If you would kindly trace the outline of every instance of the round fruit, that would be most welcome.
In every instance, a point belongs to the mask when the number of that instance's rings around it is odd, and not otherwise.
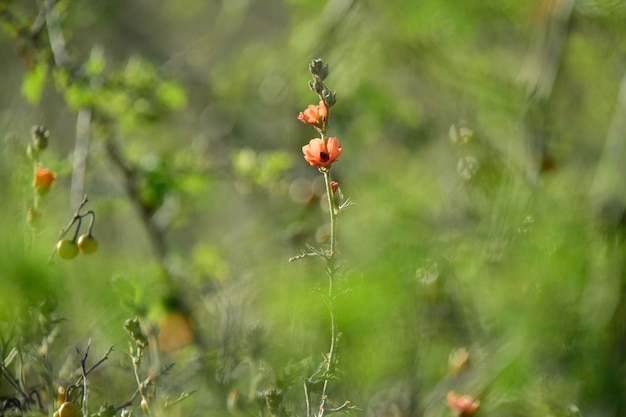
[[[83,416],[82,412],[78,406],[71,402],[65,402],[59,407],[58,411],[59,417],[83,417]]]
[[[78,248],[82,253],[86,254],[90,254],[95,252],[98,248],[98,241],[90,234],[82,234],[78,239]]]
[[[63,259],[69,260],[75,258],[78,253],[78,247],[75,242],[66,239],[62,239],[57,243],[56,248],[57,254]]]

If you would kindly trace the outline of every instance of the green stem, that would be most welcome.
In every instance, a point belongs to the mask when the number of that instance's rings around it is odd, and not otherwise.
[[[48,416],[52,417],[54,414],[56,402],[54,386],[53,375],[52,363],[49,358],[47,353],[49,348],[48,344],[49,343],[45,342],[46,348],[46,353],[43,358],[43,361],[45,369],[45,376],[44,378],[46,382],[48,394]]]
[[[143,354],[143,348],[137,347],[135,354],[132,358],[133,369],[137,385],[139,394],[142,400],[142,410],[144,415],[150,415],[150,410],[148,406],[148,402],[146,392],[146,385],[141,379],[139,373],[139,368],[140,364]],[[143,405],[143,404],[145,404],[145,410]]]
[[[329,252],[326,258],[327,268],[330,269],[329,275],[334,275],[334,264],[336,252],[336,220],[338,212],[336,208],[334,195],[332,188],[330,174],[330,168],[326,168],[322,170],[324,176],[330,216],[330,243]],[[331,295],[329,291],[329,296]]]
[[[325,257],[326,271],[329,279],[328,298],[328,306],[330,315],[331,335],[331,340],[326,366],[327,373],[331,372],[333,364],[335,360],[335,351],[336,333],[334,313],[333,286],[333,281],[336,270],[335,262],[336,256],[336,220],[338,212],[335,206],[335,201],[330,178],[330,168],[325,168],[320,171],[323,173],[326,187],[330,217],[330,242],[329,251]],[[325,413],[325,405],[327,398],[327,391],[329,380],[325,379],[323,386],[321,400],[318,417],[323,417]]]

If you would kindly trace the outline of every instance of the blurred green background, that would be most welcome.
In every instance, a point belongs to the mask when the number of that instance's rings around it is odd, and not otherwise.
[[[30,332],[37,324],[30,311],[46,299],[56,305],[55,315],[64,318],[50,354],[59,384],[78,366],[75,349],[91,338],[94,357],[115,344],[111,359],[92,379],[91,409],[103,401],[121,405],[135,389],[122,321],[138,315],[149,328],[177,311],[191,321],[195,343],[160,358],[178,363],[162,382],[161,398],[195,390],[195,394],[166,412],[170,415],[267,415],[262,392],[280,388],[282,415],[306,415],[302,379],[313,372],[329,345],[329,314],[321,294],[327,284],[322,263],[313,258],[287,263],[309,243],[322,246],[326,216],[321,175],[301,158],[301,149],[316,133],[296,119],[297,114],[318,99],[307,87],[309,60],[320,57],[331,66],[327,83],[339,98],[331,113],[329,133],[343,143],[343,153],[331,171],[345,195],[358,205],[340,214],[338,243],[341,268],[336,284],[335,313],[339,332],[339,380],[331,382],[329,404],[336,407],[348,399],[368,416],[450,416],[445,397],[449,389],[481,399],[480,416],[626,416],[626,278],[624,270],[626,91],[620,90],[626,62],[626,1],[612,0],[455,1],[261,0],[129,2],[0,0],[0,136],[2,143],[0,170],[0,314],[3,336]],[[71,218],[84,192],[97,216],[94,232],[101,246],[96,254],[47,264],[61,229]],[[57,181],[41,201],[42,216],[34,226],[26,217],[33,200],[32,163],[26,155],[32,125],[44,125],[52,135],[40,162],[58,173]],[[63,35],[68,58],[64,64],[49,46],[55,30],[45,25],[35,38],[27,33],[46,7]],[[128,195],[129,178],[111,156],[111,145],[133,169],[134,194]],[[467,348],[470,362],[460,370],[449,364],[452,351]],[[76,140],[79,120],[88,121],[90,136]],[[40,339],[24,336],[23,349]]]

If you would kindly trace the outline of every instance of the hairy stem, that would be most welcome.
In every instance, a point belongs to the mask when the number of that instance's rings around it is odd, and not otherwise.
[[[322,170],[324,177],[328,201],[330,220],[330,238],[329,251],[325,258],[325,265],[329,283],[328,290],[328,307],[330,316],[331,338],[330,346],[328,355],[326,359],[326,373],[329,374],[333,369],[333,365],[335,361],[336,339],[336,333],[334,313],[333,282],[336,270],[335,260],[336,258],[336,220],[338,212],[335,206],[335,201],[331,183],[330,172],[330,168],[326,168]],[[328,379],[324,380],[318,417],[323,417],[325,412],[325,405],[327,398],[327,392],[329,383]]]

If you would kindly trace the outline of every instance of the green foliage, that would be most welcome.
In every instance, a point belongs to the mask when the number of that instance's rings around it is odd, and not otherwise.
[[[571,2],[370,1],[203,2],[165,2],[162,6],[59,1],[54,8],[71,62],[58,66],[50,44],[57,36],[38,20],[41,5],[0,1],[2,92],[0,99],[0,189],[4,198],[0,213],[0,343],[19,333],[24,339],[25,364],[33,367],[46,331],[56,328],[50,355],[56,384],[76,381],[76,346],[91,338],[98,353],[114,343],[113,365],[91,376],[90,412],[110,416],[137,388],[121,323],[129,317],[138,317],[133,334],[158,354],[139,371],[144,376],[176,357],[156,395],[156,402],[194,390],[199,393],[167,409],[167,415],[303,415],[305,381],[312,399],[329,380],[328,408],[343,412],[347,398],[367,414],[448,415],[446,391],[472,394],[481,400],[480,415],[617,415],[624,412],[624,214],[622,77],[626,35],[623,4],[609,1],[577,2],[564,23],[551,13]],[[342,141],[343,152],[331,170],[344,195],[357,203],[338,217],[338,269],[333,300],[338,331],[336,370],[328,371],[329,322],[324,268],[309,256],[287,263],[307,243],[324,249],[325,197],[315,179],[320,174],[303,160],[301,149],[312,137],[312,130],[295,119],[298,112],[317,101],[306,87],[306,62],[320,55],[330,64],[329,86],[337,93],[329,130]],[[77,187],[76,111],[91,109],[84,188],[97,215],[98,252],[47,265],[60,230],[76,207],[68,202]],[[25,156],[30,126],[44,121],[53,134],[38,161],[58,174],[55,185],[37,204],[41,217],[27,223],[28,208],[34,204],[32,161]],[[159,352],[153,337],[171,312],[185,318],[194,343],[172,352]],[[469,364],[457,370],[449,362],[450,353],[463,346],[469,353]],[[533,83],[534,74],[549,87],[540,95]],[[303,199],[289,194],[295,185],[302,186]],[[15,345],[2,345],[3,361]],[[55,315],[39,314],[53,302]],[[0,393],[13,389],[1,378]],[[138,401],[128,409],[142,413]]]
[[[22,94],[30,103],[35,104],[39,102],[44,89],[47,78],[48,70],[49,70],[47,62],[42,60],[34,65],[26,74],[22,86]]]
[[[276,186],[283,177],[285,172],[293,166],[293,159],[290,153],[282,150],[278,150],[262,152],[257,152],[249,148],[235,150],[232,159],[233,166],[236,174],[243,179],[257,185],[269,188]]]

